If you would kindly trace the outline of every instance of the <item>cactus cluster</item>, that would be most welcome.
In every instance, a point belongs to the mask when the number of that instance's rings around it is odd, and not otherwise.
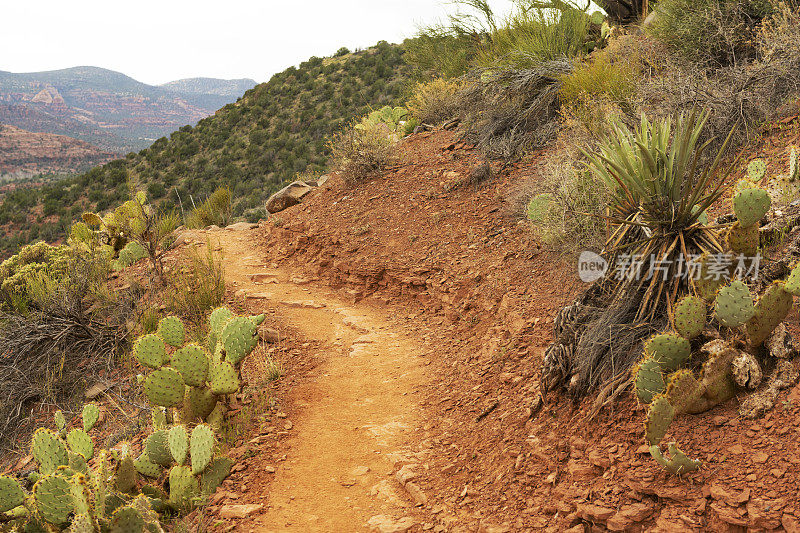
[[[134,355],[142,365],[154,370],[143,379],[143,390],[149,402],[154,405],[167,408],[180,407],[179,417],[185,424],[200,420],[217,426],[222,416],[219,397],[237,392],[241,387],[240,370],[241,361],[255,348],[258,341],[257,328],[265,316],[237,316],[224,306],[213,311],[208,318],[209,334],[204,346],[192,343],[184,345],[185,331],[183,323],[176,317],[165,317],[160,321],[157,333],[141,336],[134,345]]]
[[[709,265],[708,257],[702,257],[699,279],[694,282],[695,295],[685,296],[672,307],[673,331],[652,336],[644,345],[644,357],[634,369],[634,383],[636,394],[640,401],[649,405],[645,423],[645,438],[653,458],[667,471],[677,474],[689,472],[698,468],[701,462],[690,459],[673,443],[668,444],[669,457],[665,457],[659,445],[674,418],[678,415],[700,413],[734,396],[737,386],[752,385],[734,376],[734,362],[755,353],[787,316],[793,305],[793,296],[800,295],[800,265],[794,268],[786,280],[773,282],[756,301],[745,283],[739,280],[725,281],[724,277],[733,277],[731,272],[717,280],[707,276]],[[735,254],[752,255],[758,250],[758,223],[770,209],[770,199],[765,190],[755,187],[752,182],[742,181],[735,187],[732,201],[737,220],[728,233],[729,250]],[[707,356],[699,375],[684,365],[692,355],[691,340],[703,337],[710,310],[721,337],[702,344],[700,348]],[[763,178],[765,166],[757,159],[747,169],[753,182]]]
[[[42,428],[36,431],[31,442],[31,453],[39,468],[28,477],[34,483],[30,494],[26,494],[18,480],[9,476],[0,476],[0,512],[11,531],[67,531],[79,533],[145,531],[164,533],[154,509],[163,504],[156,499],[142,494],[138,494],[136,471],[126,448],[119,454],[101,450],[94,462],[95,468],[88,467],[88,460],[95,456],[92,440],[88,433],[99,421],[99,408],[94,404],[87,404],[82,411],[83,429],[75,428],[66,433],[67,420],[59,410],[54,417],[58,433]],[[117,461],[113,473],[110,464],[112,460]]]

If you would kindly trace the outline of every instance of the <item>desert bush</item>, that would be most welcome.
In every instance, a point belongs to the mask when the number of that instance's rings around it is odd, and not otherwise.
[[[232,206],[231,201],[232,197],[231,190],[226,187],[220,187],[213,192],[205,201],[194,209],[186,219],[186,226],[190,228],[203,228],[210,225],[216,225],[222,227],[229,225],[231,221],[232,211]]]
[[[384,124],[370,124],[358,129],[354,125],[335,135],[331,142],[332,162],[344,175],[346,180],[351,184],[360,181],[392,164],[397,161],[398,156],[394,136]]]
[[[586,169],[578,168],[571,158],[563,157],[556,160],[547,161],[541,169],[545,181],[533,183],[528,187],[536,193],[524,195],[526,216],[532,223],[537,234],[555,250],[565,254],[587,249],[596,250],[601,249],[605,239],[607,224],[599,215],[606,213],[610,192],[604,184],[598,183]]]
[[[598,135],[606,132],[611,122],[625,113],[632,112],[633,97],[635,94],[638,71],[635,61],[623,60],[613,61],[604,50],[596,54],[588,61],[579,63],[572,72],[561,77],[559,95],[562,107],[561,115],[574,117],[590,132]]]
[[[758,52],[755,39],[759,23],[773,12],[774,6],[770,0],[661,0],[657,5],[655,22],[648,28],[651,33],[685,58],[703,67],[718,67],[734,65],[754,59]]]
[[[0,311],[0,434],[5,438],[12,438],[27,427],[22,422],[29,414],[27,410],[35,402],[55,403],[66,401],[83,392],[93,378],[113,365],[127,337],[127,325],[134,313],[134,302],[125,295],[116,295],[108,291],[106,283],[108,270],[107,259],[85,254],[70,255],[58,283],[48,283],[46,290],[34,290],[29,294],[30,300],[23,313],[13,309]]]
[[[67,246],[52,246],[42,242],[22,247],[17,254],[7,259],[0,264],[0,310],[24,313],[31,305],[35,305],[37,300],[44,298],[53,290],[55,285],[66,281],[69,271],[69,266],[75,255],[75,251]]]
[[[460,80],[441,78],[436,78],[427,82],[417,82],[411,90],[411,95],[406,105],[411,115],[424,123],[435,125],[457,116],[460,110],[458,95],[465,88],[465,82]]]
[[[208,241],[202,250],[195,247],[187,248],[182,259],[176,266],[169,278],[169,287],[167,291],[168,305],[172,312],[185,318],[196,325],[201,323],[209,310],[219,306],[224,301],[225,289],[224,267],[220,258],[214,251],[212,245]]]

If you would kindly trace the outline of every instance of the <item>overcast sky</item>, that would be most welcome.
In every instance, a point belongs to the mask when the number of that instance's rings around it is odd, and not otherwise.
[[[310,57],[331,55],[342,46],[366,48],[380,40],[396,42],[413,35],[419,25],[435,22],[456,7],[440,0],[299,0],[292,1],[254,0],[157,0],[118,1],[110,0],[37,0],[26,2],[4,2],[0,11],[0,71],[27,72],[56,69],[82,65],[97,66],[119,71],[145,83],[156,84],[187,77],[250,78],[264,82],[273,74]],[[511,0],[489,0],[500,14],[508,11]]]

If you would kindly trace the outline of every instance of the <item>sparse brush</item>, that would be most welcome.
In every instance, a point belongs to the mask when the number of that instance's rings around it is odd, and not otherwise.
[[[267,355],[264,359],[264,371],[265,377],[268,382],[272,382],[277,381],[284,375],[285,371],[283,364],[279,361],[278,361]]]

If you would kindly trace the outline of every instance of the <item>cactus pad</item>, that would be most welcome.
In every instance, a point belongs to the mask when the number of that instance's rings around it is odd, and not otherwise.
[[[161,467],[152,461],[146,453],[142,453],[138,458],[133,461],[133,465],[137,472],[143,476],[153,478],[157,478],[161,475],[162,471]]]
[[[168,466],[172,463],[173,459],[169,449],[168,440],[168,431],[162,429],[155,432],[148,437],[144,445],[144,449],[150,461],[161,466]]]
[[[149,402],[157,406],[170,407],[177,405],[183,400],[185,389],[185,385],[180,373],[171,368],[163,368],[153,372],[145,379],[143,387],[144,392]]]
[[[33,495],[37,510],[39,514],[45,521],[55,525],[65,524],[68,520],[70,515],[74,509],[71,493],[70,483],[65,479],[59,476],[51,475],[44,477],[37,482],[33,489]]]
[[[748,176],[751,181],[756,182],[762,180],[766,173],[766,164],[763,159],[758,158],[753,160],[749,163],[747,168]]]
[[[115,474],[115,489],[121,493],[133,493],[136,491],[137,473],[133,460],[130,454],[127,454],[122,460],[118,462]]]
[[[760,233],[758,225],[755,224],[750,226],[744,227],[738,222],[730,228],[727,234],[728,247],[737,254],[741,254],[748,257],[752,257],[757,254],[760,243]]]
[[[63,432],[66,427],[66,420],[64,415],[61,410],[57,410],[54,414],[54,422],[59,432]]]
[[[210,386],[213,393],[218,394],[231,394],[237,392],[240,387],[240,381],[235,368],[231,363],[224,361],[214,365]]]
[[[657,445],[663,438],[675,415],[675,411],[665,395],[658,395],[649,406],[645,424],[645,430],[646,442],[651,445]]]
[[[148,334],[139,338],[134,345],[133,352],[139,362],[143,365],[151,368],[158,369],[166,362],[167,358],[166,348],[164,342],[161,337],[155,334]]]
[[[22,504],[24,500],[25,496],[19,483],[13,478],[6,476],[0,476],[0,513],[4,513]]]
[[[171,316],[160,319],[157,330],[157,334],[169,345],[177,348],[183,345],[185,338],[185,328],[183,322],[177,317]]]
[[[658,445],[654,445],[650,447],[650,454],[665,470],[674,475],[678,475],[695,471],[700,467],[702,461],[690,459],[677,448],[676,443],[673,442],[668,444],[668,450],[671,457],[668,459],[664,457]]]
[[[87,432],[91,431],[96,425],[99,419],[100,413],[100,409],[95,403],[89,403],[84,405],[82,412],[82,419],[84,431]]]
[[[674,323],[676,331],[683,337],[687,339],[692,339],[698,336],[702,331],[705,326],[707,309],[705,302],[700,298],[693,296],[687,296],[678,301],[674,309]]]
[[[151,419],[152,425],[154,430],[164,429],[167,424],[167,418],[165,409],[161,407],[153,407],[151,414]]]
[[[81,513],[74,516],[71,522],[70,527],[67,531],[70,533],[95,533],[97,529],[90,515],[85,513]]]
[[[225,325],[234,315],[227,307],[221,307],[213,310],[209,316],[209,321],[210,331],[214,332],[217,337],[221,334]]]
[[[202,473],[201,478],[201,494],[206,497],[211,496],[217,489],[222,482],[229,474],[234,462],[233,460],[227,457],[218,457],[209,463],[209,464]]]
[[[762,344],[774,330],[786,317],[792,308],[793,302],[793,295],[786,291],[782,282],[776,282],[768,287],[757,303],[753,317],[747,322],[746,329],[752,346],[756,347]]]
[[[797,264],[791,271],[785,282],[784,289],[790,293],[795,296],[800,296],[800,264]]]
[[[225,351],[225,360],[230,363],[235,365],[245,358],[255,347],[258,341],[257,328],[253,321],[248,318],[242,317],[236,317],[229,320],[223,329],[219,339]]]
[[[193,506],[193,500],[199,496],[200,492],[199,487],[199,483],[196,477],[192,475],[191,469],[187,466],[174,466],[171,470],[169,476],[170,493],[169,498],[172,505],[177,508],[187,510]]]
[[[203,348],[194,344],[190,344],[178,350],[172,355],[171,364],[175,369],[179,371],[185,383],[190,386],[201,387],[205,384],[208,376],[209,357]]]
[[[48,475],[53,474],[59,466],[68,464],[68,454],[66,446],[56,435],[46,429],[40,428],[34,433],[31,444],[31,454],[39,464],[39,470],[41,474]]]
[[[266,316],[265,314],[261,314],[257,315],[254,315],[249,317],[253,324],[257,327],[265,320]]]
[[[73,429],[68,434],[66,438],[68,446],[72,452],[82,455],[87,461],[93,458],[94,453],[94,449],[91,437],[84,431],[80,429]]]
[[[140,533],[144,530],[145,524],[140,512],[132,507],[126,506],[118,508],[113,514],[111,521],[111,533]]]
[[[665,386],[660,365],[650,358],[647,358],[638,365],[635,378],[635,384],[637,396],[642,403],[650,403],[655,395],[663,392]]]
[[[215,443],[215,437],[213,429],[204,423],[195,427],[191,433],[190,448],[192,474],[196,475],[204,471],[211,461]]]
[[[766,190],[759,188],[752,188],[748,189],[742,189],[735,194],[732,201],[734,211],[741,226],[746,227],[757,224],[766,214],[769,210],[771,203],[769,195]]]
[[[691,354],[691,346],[689,340],[675,333],[667,333],[653,336],[645,343],[644,351],[646,355],[661,366],[662,370],[669,371],[677,369],[688,359]]]
[[[715,308],[716,316],[721,325],[728,327],[738,327],[742,325],[752,318],[755,313],[755,309],[749,289],[743,282],[734,279],[731,284],[721,288],[718,293],[715,303]]]
[[[206,419],[216,406],[217,400],[217,396],[209,389],[205,387],[200,388],[190,387],[187,391],[184,403],[184,415],[188,421],[197,418]]]
[[[688,369],[683,369],[676,372],[670,376],[665,395],[675,410],[675,414],[683,414],[691,411],[696,404],[703,391],[699,381],[695,377],[692,371]]]
[[[186,460],[189,447],[189,442],[187,432],[185,427],[181,425],[175,425],[168,432],[168,445],[172,456],[178,465],[183,465]]]

